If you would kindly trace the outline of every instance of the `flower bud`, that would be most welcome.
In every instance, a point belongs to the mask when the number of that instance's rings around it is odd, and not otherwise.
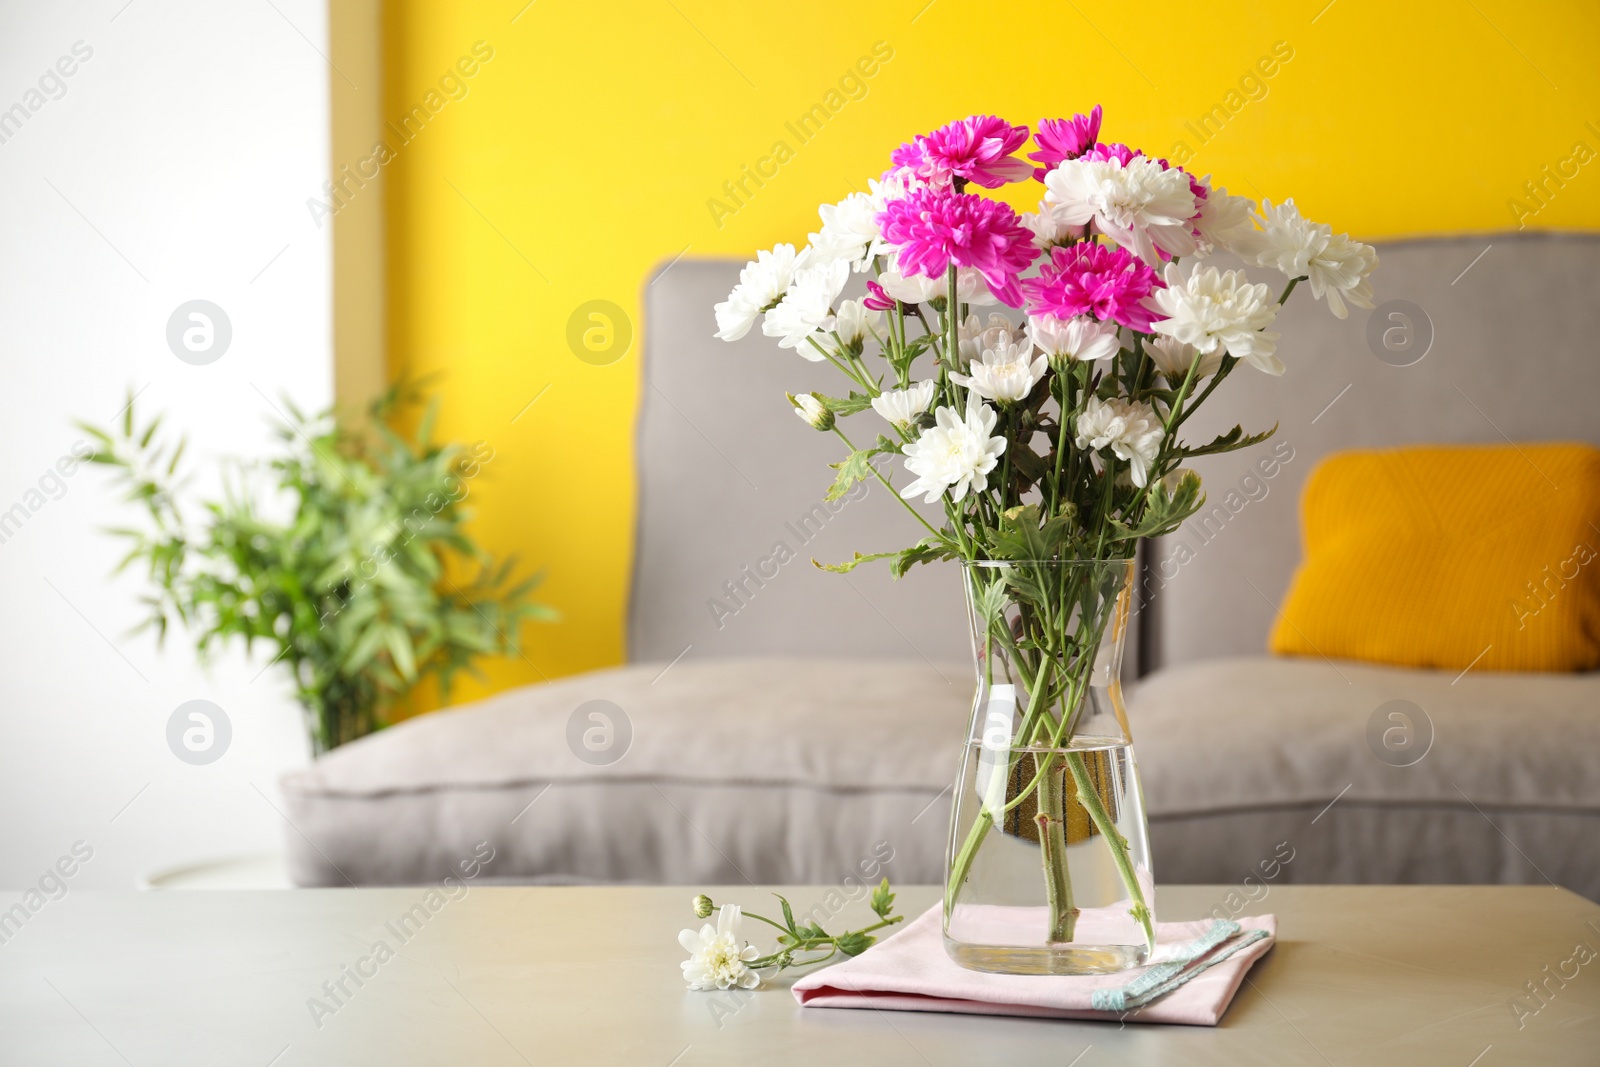
[[[818,398],[816,394],[789,394],[789,398],[795,409],[797,416],[819,431],[829,431],[835,426],[835,415]]]
[[[703,893],[693,898],[692,903],[696,917],[703,919],[707,918],[715,911],[715,906],[711,898]]]

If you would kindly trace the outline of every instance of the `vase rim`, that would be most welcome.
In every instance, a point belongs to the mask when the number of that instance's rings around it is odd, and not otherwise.
[[[1043,565],[1063,567],[1125,565],[1136,562],[1133,558],[1097,559],[1028,559],[1010,560],[964,559],[959,561],[963,567],[981,569],[996,569],[1015,566],[1039,566]]]

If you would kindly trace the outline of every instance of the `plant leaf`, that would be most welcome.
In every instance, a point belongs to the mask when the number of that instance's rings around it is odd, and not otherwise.
[[[872,398],[851,390],[847,398],[835,398],[820,394],[814,394],[822,403],[825,407],[837,416],[846,416],[860,412],[870,407]]]
[[[929,537],[897,554],[890,566],[891,575],[896,578],[901,578],[912,566],[942,560],[957,558],[958,554],[955,548],[946,541]]]
[[[868,554],[855,553],[852,559],[842,563],[830,564],[825,564],[813,559],[813,565],[819,569],[833,573],[843,574],[848,573],[863,563],[896,556],[901,553],[897,551]]]
[[[1245,448],[1262,442],[1273,436],[1279,426],[1275,423],[1272,428],[1259,434],[1245,435],[1242,426],[1238,425],[1205,445],[1193,448],[1186,447],[1180,450],[1182,456],[1188,457],[1229,452]]]
[[[885,877],[873,893],[871,899],[871,909],[881,918],[888,918],[893,909],[895,894],[891,892],[889,880]]]
[[[1195,472],[1185,469],[1175,488],[1170,489],[1160,480],[1149,488],[1146,508],[1139,522],[1131,526],[1116,520],[1111,520],[1113,540],[1130,540],[1164,535],[1177,529],[1183,521],[1202,507],[1206,499],[1201,489],[1201,480]]]
[[[853,931],[842,935],[835,939],[835,943],[840,951],[850,957],[858,956],[872,946],[877,938],[859,931]]]

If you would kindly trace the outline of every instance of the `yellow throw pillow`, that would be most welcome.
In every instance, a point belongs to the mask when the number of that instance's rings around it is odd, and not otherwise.
[[[1270,639],[1270,651],[1279,654],[1353,659],[1418,668],[1501,671],[1578,671],[1600,667],[1600,449],[1580,444],[1555,443],[1496,446],[1425,446],[1334,454],[1322,462],[1309,477],[1302,501],[1304,555]]]

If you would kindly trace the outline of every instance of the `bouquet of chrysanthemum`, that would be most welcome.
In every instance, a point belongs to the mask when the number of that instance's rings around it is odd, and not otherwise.
[[[1239,429],[1193,445],[1180,438],[1186,421],[1242,361],[1273,376],[1283,372],[1272,327],[1279,306],[1302,281],[1342,319],[1348,304],[1370,308],[1374,249],[1302,218],[1293,202],[1255,205],[1156,157],[1100,138],[1101,108],[1084,115],[1039,122],[1029,162],[1017,157],[1031,131],[991,116],[971,116],[896,148],[890,169],[860,192],[820,209],[822,225],[801,253],[786,243],[760,253],[716,312],[719,339],[737,340],[760,319],[762,332],[808,360],[832,362],[849,383],[843,397],[812,393],[790,396],[795,413],[816,429],[837,434],[848,448],[827,497],[835,500],[862,479],[891,480],[874,459],[901,456],[909,479],[894,491],[926,535],[908,548],[856,557],[826,569],[846,571],[869,559],[889,558],[896,576],[917,563],[948,559],[1016,564],[969,571],[968,592],[977,612],[998,621],[1004,598],[1032,607],[996,627],[1030,697],[1011,741],[1051,752],[1020,793],[1038,789],[1058,751],[1071,745],[1075,714],[1109,610],[1064,579],[1030,577],[1024,564],[1042,561],[1112,561],[1132,559],[1138,539],[1169,533],[1203,504],[1199,479],[1184,461],[1257,444],[1271,434]],[[1202,261],[1219,248],[1288,278],[1282,293]],[[1045,190],[1036,213],[1024,214],[979,192],[1031,179]],[[952,862],[951,900],[989,823],[980,818]],[[1053,933],[1070,940],[1074,908],[1052,893]],[[840,423],[870,408],[883,421],[853,441]],[[1128,864],[1118,862],[1147,938],[1152,924]],[[996,303],[1025,312],[1025,323],[996,312],[980,319],[970,309]],[[1079,799],[1101,827],[1094,790],[1078,775]],[[853,273],[867,273],[863,300],[841,299]],[[917,496],[944,509],[938,526],[908,501]],[[1107,821],[1104,836],[1114,850],[1127,844]],[[1049,879],[1050,843],[1061,835],[1041,831]],[[1060,818],[1048,805],[1041,788],[1040,819]]]

